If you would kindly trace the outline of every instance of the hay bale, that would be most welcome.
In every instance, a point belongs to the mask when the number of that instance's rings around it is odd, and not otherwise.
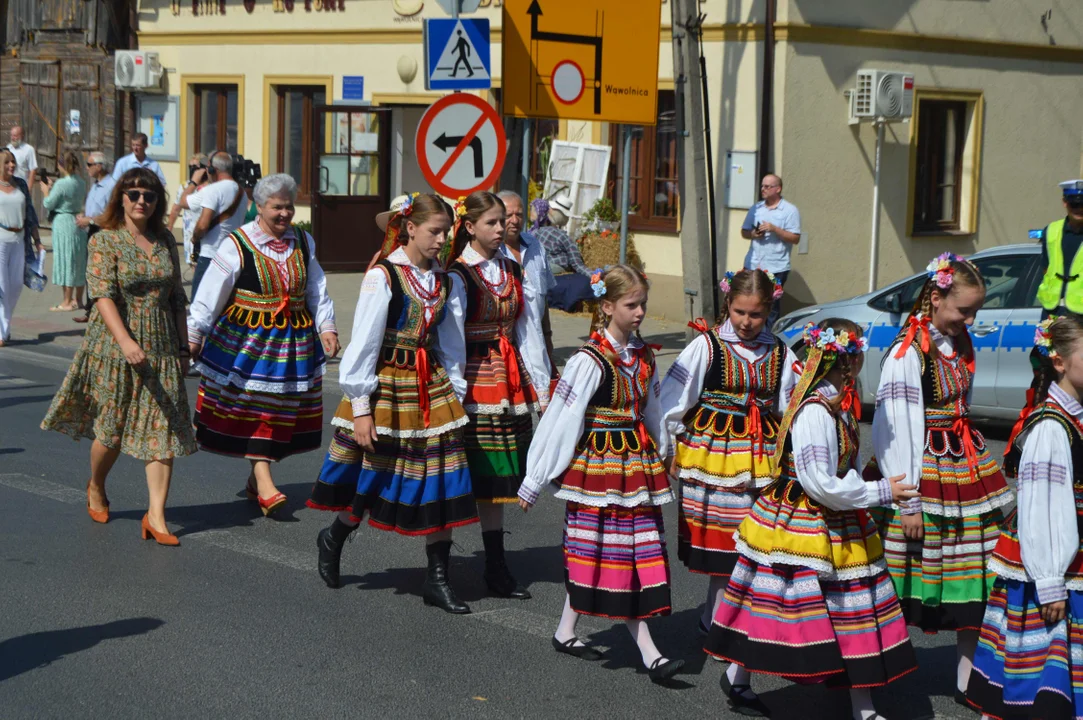
[[[603,267],[619,263],[620,249],[620,232],[603,231],[599,233],[590,233],[579,239],[580,248],[585,264],[591,268]],[[644,270],[643,262],[636,249],[633,235],[629,234],[627,241],[627,263],[641,270]]]

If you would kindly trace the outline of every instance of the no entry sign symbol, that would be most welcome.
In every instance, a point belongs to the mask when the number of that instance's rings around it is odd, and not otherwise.
[[[491,187],[501,172],[505,160],[506,143],[502,120],[497,112],[486,102],[477,96],[468,94],[455,94],[438,100],[426,110],[419,124],[415,142],[416,153],[420,168],[426,180],[436,192],[450,198],[454,198]]]

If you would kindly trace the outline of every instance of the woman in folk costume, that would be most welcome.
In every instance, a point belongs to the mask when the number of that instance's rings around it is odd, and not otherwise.
[[[576,625],[580,614],[626,620],[652,682],[664,682],[682,669],[684,660],[665,658],[656,647],[644,619],[671,612],[669,577],[661,505],[673,500],[662,458],[667,452],[667,438],[662,420],[653,354],[637,333],[646,310],[648,287],[643,273],[627,265],[618,265],[596,273],[593,288],[599,300],[589,341],[568,361],[549,408],[542,417],[528,455],[527,476],[518,492],[520,507],[526,512],[537,500],[543,487],[552,481],[557,497],[567,501],[564,544],[567,595],[562,616],[552,642],[556,651],[591,661],[604,657],[576,637]]]
[[[979,430],[970,426],[969,400],[974,370],[974,351],[967,329],[985,300],[985,283],[975,265],[947,252],[929,263],[927,279],[899,338],[885,356],[872,431],[875,459],[865,471],[869,479],[902,474],[919,487],[920,497],[885,510],[878,518],[886,550],[888,565],[908,623],[931,633],[949,629],[957,632],[957,669],[956,702],[962,705],[985,606],[996,576],[986,566],[999,536],[1003,507],[1013,501],[1011,493]]]
[[[834,688],[850,688],[853,719],[878,718],[867,688],[885,685],[917,667],[899,603],[886,568],[876,526],[865,509],[917,496],[912,485],[902,484],[903,475],[866,484],[857,468],[859,432],[853,407],[859,402],[854,387],[868,342],[850,320],[830,319],[805,327],[806,361],[778,431],[774,464],[777,480],[761,492],[747,518],[741,523],[736,541],[739,556],[704,647],[709,654],[732,663],[720,681],[732,709],[749,716],[769,716],[769,711],[749,687],[750,671],[785,677],[801,683],[822,682]]]
[[[503,598],[528,599],[532,595],[514,579],[504,559],[503,504],[516,502],[525,467],[532,426],[531,413],[540,409],[539,398],[518,346],[529,333],[540,331],[528,321],[524,305],[521,266],[504,255],[502,247],[505,217],[504,203],[493,193],[477,192],[458,202],[455,209],[456,226],[448,271],[454,278],[448,301],[452,322],[448,332],[454,332],[465,352],[448,361],[447,371],[470,420],[464,431],[466,451],[481,527],[486,556],[484,580],[492,593]],[[536,347],[544,347],[544,338],[535,337]]]
[[[998,575],[987,605],[966,695],[968,701],[991,719],[1039,718],[1053,720],[1083,717],[1083,551],[1080,529],[1083,523],[1083,321],[1077,315],[1043,320],[1036,333],[1037,367],[1031,394],[1010,439],[1005,464],[1005,473],[1018,478],[1018,505],[1006,521],[988,568]]]
[[[451,321],[446,306],[452,280],[436,260],[451,227],[451,210],[439,196],[416,193],[396,199],[390,211],[377,215],[377,223],[386,233],[380,259],[364,274],[351,337],[340,366],[340,383],[346,395],[334,417],[335,433],[307,506],[339,512],[334,522],[318,534],[319,573],[329,587],[338,588],[343,543],[368,513],[370,526],[406,536],[425,536],[428,571],[423,593],[424,602],[455,614],[471,612],[456,596],[447,579],[452,529],[478,520],[461,432],[468,420],[444,370],[448,334],[440,331]]]
[[[320,448],[322,427],[322,380],[326,357],[337,355],[339,345],[332,301],[327,293],[326,278],[316,258],[312,236],[291,226],[298,184],[287,174],[275,174],[261,179],[253,193],[258,210],[257,220],[241,227],[221,244],[198,289],[189,311],[188,329],[191,353],[202,376],[197,400],[196,435],[200,449],[250,460],[251,469],[244,492],[267,516],[284,506],[287,499],[274,484],[269,464],[292,455]]]
[[[753,504],[759,491],[773,481],[770,462],[774,454],[778,418],[797,379],[793,369],[797,358],[765,325],[775,299],[782,296],[782,287],[769,272],[748,269],[727,273],[719,285],[724,293],[720,324],[710,330],[702,320],[689,324],[701,333],[680,354],[662,382],[661,402],[668,433],[676,437],[676,474],[680,479],[680,503],[678,556],[691,572],[710,575],[707,600],[700,621],[701,634],[707,633],[737,558],[733,535]]]

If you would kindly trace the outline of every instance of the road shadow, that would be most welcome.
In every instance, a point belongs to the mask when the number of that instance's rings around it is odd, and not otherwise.
[[[663,684],[667,688],[681,690],[695,688],[685,677],[701,674],[707,658],[702,650],[702,638],[694,631],[701,612],[701,608],[690,608],[667,616],[652,618],[647,621],[652,637],[658,649],[668,659],[683,659],[685,664],[679,674]],[[585,638],[591,644],[598,644],[609,648],[601,665],[608,670],[633,668],[637,674],[648,675],[640,653],[625,623],[619,620],[612,620],[612,625],[605,629],[591,633]],[[590,622],[595,625],[608,621],[603,618],[591,618]]]
[[[165,624],[160,618],[139,617],[115,621],[103,624],[27,634],[0,642],[0,682],[32,670],[49,665],[53,662],[93,647],[101,641],[143,634],[154,630]]]
[[[13,407],[24,404],[31,404],[41,402],[51,402],[55,395],[51,393],[46,395],[31,395],[10,397],[0,398],[0,409]]]
[[[515,578],[528,590],[533,584],[548,583],[563,583],[563,549],[559,546],[525,548],[520,550],[506,549],[506,560]],[[357,585],[360,590],[393,590],[396,595],[414,595],[420,599],[427,569],[427,562],[424,550],[424,541],[419,539],[417,543],[417,566],[408,568],[393,568],[356,575],[342,576],[341,585]],[[484,567],[484,551],[479,551],[470,556],[462,556],[457,546],[452,553],[449,566],[449,577],[456,594],[462,601],[469,603],[493,597],[483,579]],[[346,545],[344,560],[350,553],[350,544]]]
[[[0,448],[0,455],[13,454],[25,452],[25,448]]]
[[[224,488],[223,497],[235,496],[235,500],[218,503],[178,506],[166,505],[166,520],[178,538],[209,530],[223,530],[241,527],[250,527],[265,517],[256,503],[248,500],[244,493],[242,480],[242,489],[238,491],[231,488]],[[296,486],[279,486],[280,491],[286,494],[288,499],[285,506],[266,518],[273,522],[297,523],[301,520],[295,516],[295,512],[303,507],[308,495],[307,488],[302,494]],[[111,518],[141,520],[146,511],[142,509],[111,511]]]
[[[85,333],[85,327],[81,326],[71,330],[40,333],[35,339],[21,340],[9,343],[14,346],[34,346],[47,344],[51,343],[58,338],[69,337],[82,337]]]

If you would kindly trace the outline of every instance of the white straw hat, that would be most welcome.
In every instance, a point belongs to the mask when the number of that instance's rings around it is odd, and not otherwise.
[[[387,226],[391,218],[402,209],[409,199],[408,195],[403,194],[396,197],[392,200],[389,210],[377,214],[375,219],[378,227],[382,232],[386,232]]]

